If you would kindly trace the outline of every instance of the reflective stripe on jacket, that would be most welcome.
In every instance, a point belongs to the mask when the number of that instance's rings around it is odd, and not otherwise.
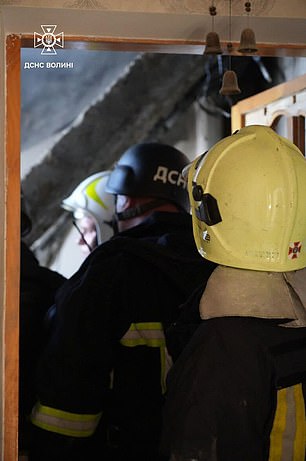
[[[172,360],[167,351],[164,333],[162,323],[158,322],[142,322],[140,323],[132,323],[129,329],[121,339],[120,342],[123,346],[130,347],[144,346],[151,347],[156,347],[160,348],[161,374],[161,387],[164,394],[166,390],[166,380],[167,374],[172,364]]]
[[[33,409],[31,417],[31,420],[34,425],[42,429],[68,436],[77,437],[88,437],[93,434],[99,422],[102,413],[94,414],[77,414],[56,409],[37,403]]]
[[[164,429],[162,445],[165,454],[171,453],[188,458],[196,458],[199,453],[208,453],[207,459],[216,459],[224,461],[304,461],[306,432],[304,400],[306,368],[306,328],[288,328],[278,325],[277,320],[235,317],[222,317],[202,322],[169,372],[167,382],[167,397],[164,409]]]
[[[306,428],[305,413],[305,407],[302,386],[300,384],[279,390],[277,394],[277,406],[272,431],[270,437],[270,452],[269,461],[304,461],[305,457]]]
[[[194,290],[208,278],[216,265],[202,260],[195,247],[192,232],[191,217],[186,213],[155,212],[140,225],[116,236],[92,252],[80,268],[63,286],[56,294],[56,320],[49,342],[41,355],[37,374],[39,403],[56,412],[56,421],[35,422],[43,429],[35,431],[35,443],[40,460],[58,460],[62,448],[54,446],[57,434],[67,434],[67,425],[74,440],[66,440],[67,454],[66,459],[73,460],[71,442],[76,446],[87,445],[94,453],[91,459],[104,459],[104,452],[117,449],[126,454],[133,460],[156,460],[159,444],[168,360],[163,331],[176,320],[181,306]],[[75,413],[90,416],[90,420],[94,421],[99,412],[104,412],[92,438],[86,438],[87,430]],[[67,411],[75,416],[78,422],[76,434],[74,424],[63,424]],[[48,452],[47,447],[51,446],[53,458]],[[65,443],[65,437],[58,437],[61,443]],[[78,448],[74,452],[79,459]],[[79,436],[82,441],[75,440]]]

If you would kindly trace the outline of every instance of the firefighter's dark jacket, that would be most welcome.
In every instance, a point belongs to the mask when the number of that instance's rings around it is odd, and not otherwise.
[[[186,213],[155,212],[147,218],[145,222],[120,234],[96,249],[87,259],[76,274],[64,284],[57,294],[55,328],[53,336],[42,358],[38,371],[39,404],[33,415],[33,424],[45,430],[36,433],[36,451],[39,444],[39,436],[45,447],[57,434],[57,419],[65,418],[76,421],[76,433],[65,431],[60,423],[58,433],[74,440],[84,438],[88,435],[78,423],[89,415],[88,429],[95,415],[102,414],[101,421],[105,418],[110,429],[110,445],[121,449],[126,457],[117,459],[155,459],[160,431],[161,407],[164,399],[166,373],[170,364],[166,349],[163,331],[177,318],[180,306],[197,286],[202,285],[216,265],[203,260],[198,253],[193,239],[191,217]],[[60,449],[53,444],[50,457],[60,460]],[[76,455],[68,450],[69,460],[78,459]]]
[[[169,349],[176,360],[167,377],[167,391],[163,422],[162,449],[165,454],[175,454],[180,459],[196,459],[226,461],[269,461],[294,459],[304,461],[306,428],[305,420],[306,346],[306,327],[287,327],[289,319],[226,316],[201,320],[199,314],[199,304],[207,292],[207,287],[203,296],[199,289],[181,309],[181,314],[178,320],[167,332]],[[210,279],[218,272],[216,268]],[[249,305],[245,302],[246,312]]]
[[[20,381],[19,394],[19,446],[21,450],[27,443],[24,439],[26,437],[27,419],[36,400],[35,377],[35,369],[39,355],[43,346],[46,342],[46,332],[44,328],[44,318],[48,310],[53,303],[56,290],[63,284],[66,278],[54,271],[40,265],[37,259],[33,253],[23,241],[21,241],[20,262],[20,338],[19,342],[20,346],[20,360],[19,377]]]

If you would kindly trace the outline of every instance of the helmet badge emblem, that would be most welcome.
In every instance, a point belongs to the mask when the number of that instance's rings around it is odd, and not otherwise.
[[[301,253],[301,249],[302,245],[301,242],[293,242],[289,244],[288,258],[290,259],[294,259],[298,258],[300,251]]]

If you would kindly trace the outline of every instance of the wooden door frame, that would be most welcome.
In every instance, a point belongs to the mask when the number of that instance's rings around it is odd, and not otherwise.
[[[19,289],[20,267],[20,125],[20,55],[21,47],[34,42],[32,34],[8,34],[6,38],[6,95],[5,134],[6,138],[4,159],[6,171],[4,193],[5,212],[4,233],[4,312],[2,321],[3,335],[2,361],[3,365],[3,380],[2,399],[4,403],[2,411],[2,432],[1,437],[3,441],[1,451],[2,459],[6,461],[16,461],[18,457],[18,376],[19,350]],[[94,49],[124,51],[138,51],[199,54],[199,48],[203,46],[198,41],[193,43],[161,40],[146,40],[141,42],[134,40],[111,40],[101,38],[94,40],[79,36],[66,39],[67,47],[78,49],[78,44],[87,43],[87,49]],[[248,102],[242,101],[234,107],[232,113],[233,129],[243,124],[243,118],[248,110],[253,107],[249,97]],[[280,93],[285,94],[291,86],[289,81],[285,89],[271,90],[276,98]],[[262,96],[261,103],[263,104],[271,98],[271,93],[268,97]],[[300,80],[306,84],[306,76]]]
[[[5,197],[4,260],[4,276],[5,286],[4,290],[3,339],[3,353],[2,362],[4,366],[3,391],[3,436],[2,452],[3,460],[14,461],[18,460],[18,402],[19,352],[19,291],[20,269],[20,59],[21,37],[17,35],[10,35],[6,40],[6,116],[5,173]]]

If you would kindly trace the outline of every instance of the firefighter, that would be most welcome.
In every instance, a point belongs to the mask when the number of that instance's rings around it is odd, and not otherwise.
[[[190,340],[178,357],[168,376],[168,391],[164,415],[163,448],[165,453],[171,453],[171,461],[270,461],[289,460],[304,461],[306,428],[305,422],[304,391],[306,371],[306,160],[296,146],[267,127],[257,125],[246,127],[220,141],[205,154],[193,162],[188,173],[188,189],[191,202],[195,242],[204,261],[214,261],[218,265],[210,277],[197,305],[201,320]],[[181,330],[188,325],[186,311],[192,312],[195,304],[187,302],[184,321],[178,320]],[[170,334],[175,335],[176,325]]]
[[[19,343],[20,347],[19,362],[19,455],[26,455],[29,447],[29,433],[30,429],[29,416],[36,399],[35,370],[40,352],[46,341],[47,332],[44,327],[44,319],[47,312],[50,307],[54,302],[54,296],[57,289],[63,284],[66,279],[61,274],[46,267],[41,266],[34,254],[25,242],[24,239],[30,232],[32,228],[32,223],[23,191],[21,194],[21,236],[20,259],[20,312],[19,316],[20,328],[20,334]]]
[[[57,313],[55,329],[50,342],[43,355],[38,372],[38,401],[31,414],[34,431],[31,461],[113,460],[154,461],[163,459],[159,452],[162,407],[164,400],[166,374],[172,362],[166,348],[164,331],[177,317],[180,306],[203,279],[207,278],[215,267],[215,263],[203,263],[194,244],[189,200],[185,181],[181,174],[182,168],[188,164],[187,156],[174,147],[158,143],[145,143],[132,146],[120,158],[109,177],[106,190],[115,196],[118,233],[89,255],[77,273],[72,276],[60,291],[56,300]]]
[[[111,171],[101,171],[90,176],[82,181],[73,191],[68,197],[63,200],[61,206],[66,210],[72,212],[73,216],[73,223],[79,233],[79,237],[77,243],[85,257],[98,245],[112,237],[114,231],[113,226],[114,204],[114,197],[105,191],[106,184]]]

